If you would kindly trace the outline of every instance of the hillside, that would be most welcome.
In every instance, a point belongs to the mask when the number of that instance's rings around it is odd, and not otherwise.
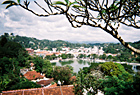
[[[11,40],[20,44],[25,48],[39,49],[37,48],[42,49],[44,49],[46,47],[49,49],[54,48],[58,47],[56,48],[61,49],[61,47],[65,47],[64,46],[72,48],[84,46],[82,47],[89,47],[92,45],[85,44],[75,43],[71,43],[66,41],[58,40],[53,41],[45,39],[44,40],[40,40],[35,38],[28,37],[16,35],[17,36],[11,35],[10,35],[7,33],[6,33],[2,36],[7,36],[5,37],[9,40]]]

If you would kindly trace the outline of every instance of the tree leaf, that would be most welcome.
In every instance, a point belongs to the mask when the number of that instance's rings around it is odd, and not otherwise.
[[[17,0],[18,3],[20,3],[20,0]]]
[[[75,2],[70,2],[69,5],[70,6],[73,4],[77,4],[76,0]]]
[[[77,8],[85,8],[85,7],[77,5],[73,5],[72,7]]]
[[[5,4],[16,3],[16,2],[9,0],[5,1],[1,4]]]
[[[52,4],[55,4],[66,5],[64,2],[61,1],[57,1]]]
[[[69,2],[69,0],[65,0],[66,4],[70,3]]]

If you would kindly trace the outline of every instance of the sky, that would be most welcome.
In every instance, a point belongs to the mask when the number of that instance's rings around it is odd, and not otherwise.
[[[0,0],[0,35],[2,35],[5,33],[14,33],[14,35],[17,35],[31,37],[36,38],[42,40],[42,39],[55,40],[62,40],[72,42],[88,42],[92,43],[101,42],[99,43],[113,42],[118,43],[119,41],[114,38],[109,34],[102,30],[98,28],[86,26],[82,26],[81,28],[73,28],[64,15],[60,15],[45,17],[38,17],[31,13],[26,10],[25,10],[18,6],[10,7],[9,9],[5,9],[6,5],[1,5],[1,3],[5,0]],[[119,33],[126,42],[132,42],[139,41],[140,39],[140,32],[138,29],[130,28],[132,27],[127,27],[123,25],[121,25],[119,29]],[[39,13],[45,13],[35,5],[33,1],[30,0],[31,2],[30,8],[38,12]],[[39,4],[43,5],[41,6],[46,6],[43,0],[37,0]]]

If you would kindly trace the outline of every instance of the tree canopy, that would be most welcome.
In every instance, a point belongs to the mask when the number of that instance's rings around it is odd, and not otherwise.
[[[4,4],[8,4],[6,8],[6,9],[14,5],[18,5],[23,8],[29,11],[34,14],[34,15],[43,17],[47,17],[51,15],[57,15],[64,14],[70,23],[71,23],[72,27],[77,28],[82,26],[85,25],[93,27],[97,27],[100,28],[111,35],[118,40],[122,44],[126,47],[135,52],[140,54],[140,50],[135,48],[124,41],[118,32],[119,27],[123,24],[123,25],[131,27],[138,29],[140,29],[140,19],[139,21],[140,13],[140,0],[74,0],[74,2],[71,2],[71,0],[64,0],[64,2],[60,1],[57,1],[53,2],[50,0],[44,0],[44,4],[45,2],[48,6],[48,8],[45,8],[38,3],[37,0],[34,1],[34,3],[38,5],[38,7],[45,11],[47,13],[45,14],[39,14],[37,13],[33,10],[29,8],[30,1],[25,0],[24,3],[20,2],[20,0],[17,0],[17,2],[9,0],[7,0],[2,3]]]

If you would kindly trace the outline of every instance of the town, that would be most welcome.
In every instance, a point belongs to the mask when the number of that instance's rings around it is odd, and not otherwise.
[[[112,56],[117,56],[117,54],[106,53],[103,51],[103,47],[95,46],[92,48],[91,47],[89,48],[80,47],[78,48],[79,47],[72,49],[68,47],[63,47],[61,51],[57,51],[57,48],[52,48],[52,51],[50,50],[47,51],[47,49],[46,51],[47,47],[43,49],[45,50],[41,50],[39,49],[35,50],[30,48],[26,48],[26,50],[31,56],[35,55],[45,58],[47,56],[52,56],[54,53],[58,58],[58,60],[60,60],[63,58],[59,57],[61,54],[69,54],[73,55],[73,58],[82,58],[78,55],[86,55],[83,57],[87,58],[89,56],[90,60],[91,58],[92,57],[88,55],[90,55],[94,54],[98,56],[105,54],[107,56],[111,55]]]

